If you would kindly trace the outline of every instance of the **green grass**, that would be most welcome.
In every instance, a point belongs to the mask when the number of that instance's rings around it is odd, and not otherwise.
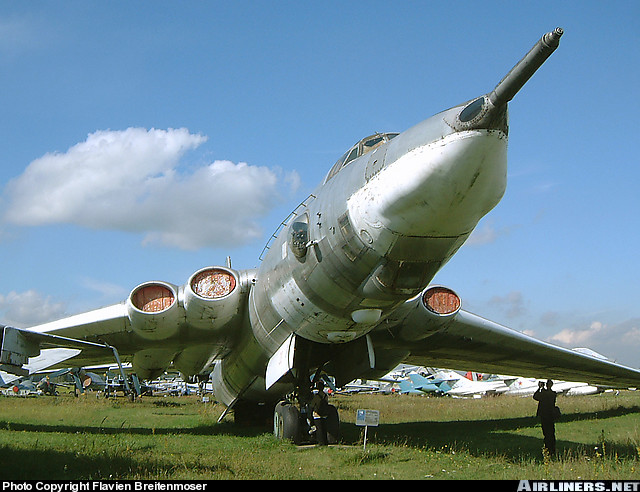
[[[267,428],[237,428],[229,417],[220,424],[216,423],[223,407],[209,403],[204,404],[196,397],[166,398],[158,397],[144,398],[132,403],[122,398],[107,400],[90,395],[80,397],[0,398],[0,476],[7,479],[407,479],[640,479],[640,392],[559,398],[563,416],[556,428],[559,456],[553,460],[543,457],[541,427],[534,417],[536,404],[531,398],[500,397],[470,400],[389,395],[359,395],[331,397],[342,418],[343,444],[329,447],[301,446],[276,441]],[[354,425],[357,408],[380,410],[380,427],[369,428],[366,451],[362,441],[363,428]]]

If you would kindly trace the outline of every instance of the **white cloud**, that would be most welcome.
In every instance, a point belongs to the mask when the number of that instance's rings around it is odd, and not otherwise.
[[[94,279],[90,277],[84,277],[80,279],[81,285],[86,289],[99,294],[101,298],[104,298],[108,300],[115,299],[124,299],[130,291],[120,285]]]
[[[564,329],[550,337],[550,341],[557,342],[570,347],[577,347],[591,342],[598,337],[599,333],[603,330],[604,324],[598,321],[594,321],[588,328],[574,330],[568,329]]]
[[[467,245],[478,245],[491,244],[495,242],[498,236],[498,232],[492,224],[488,223],[483,223],[482,226],[478,227],[472,231],[471,235],[467,241]]]
[[[44,297],[33,289],[22,293],[18,293],[13,291],[6,295],[0,294],[0,318],[2,324],[14,326],[20,328],[40,324],[55,319],[62,318],[65,314],[65,304],[52,301],[50,296]]]
[[[597,320],[590,323],[586,327],[566,328],[549,337],[549,341],[569,348],[586,347],[624,364],[634,367],[640,366],[640,319],[635,318],[609,325]]]
[[[5,191],[6,210],[3,220],[17,225],[30,226],[65,223],[98,229],[112,229],[144,234],[143,244],[159,243],[184,249],[196,249],[206,246],[233,246],[248,242],[263,235],[256,219],[268,213],[280,198],[279,189],[287,184],[294,187],[299,179],[295,172],[285,176],[273,169],[219,160],[187,172],[180,165],[182,155],[206,142],[206,137],[189,133],[187,129],[151,130],[130,128],[123,131],[99,131],[89,135],[87,139],[62,153],[49,153],[31,163],[23,173],[8,184]]]
[[[482,223],[473,230],[469,238],[466,243],[467,245],[478,246],[495,243],[496,242],[503,237],[507,236],[512,233],[515,228],[520,227],[516,225],[507,226],[500,228],[496,227],[492,220],[480,222]]]

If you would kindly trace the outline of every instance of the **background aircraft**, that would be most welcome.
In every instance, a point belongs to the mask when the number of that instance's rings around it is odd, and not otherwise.
[[[27,380],[25,381],[15,382],[11,384],[5,385],[0,382],[0,390],[3,396],[16,396],[25,397],[38,396],[41,394],[36,387],[31,381]]]
[[[447,370],[441,370],[432,375],[434,380],[444,382],[448,388],[446,394],[453,397],[477,397],[501,394],[507,392],[508,388],[506,384],[502,380],[476,381],[470,380],[455,371]],[[416,385],[429,382],[422,376],[416,374],[410,376],[412,382]]]
[[[448,381],[441,380],[436,377],[428,378],[416,373],[408,375],[407,379],[402,380],[397,383],[401,393],[422,394],[431,394],[435,396],[441,396],[446,394],[452,389]]]
[[[374,380],[401,362],[458,368],[472,366],[480,372],[511,372],[539,377],[581,376],[586,380],[621,387],[635,385],[640,379],[638,370],[548,344],[463,310],[461,299],[451,288],[429,285],[438,271],[452,258],[484,216],[503,198],[507,178],[508,103],[558,46],[562,29],[545,34],[492,91],[439,113],[400,133],[375,133],[356,142],[332,167],[317,189],[286,218],[265,249],[257,270],[234,270],[231,265],[206,267],[194,273],[182,287],[163,281],[146,282],[135,287],[123,303],[23,330],[4,328],[0,361],[2,368],[20,373],[23,364],[43,347],[64,346],[82,351],[72,359],[81,366],[100,360],[127,359],[140,379],[153,379],[170,366],[189,377],[207,372],[215,361],[211,376],[215,398],[234,412],[237,421],[273,419],[276,435],[298,441],[305,434],[303,415],[311,401],[311,388],[324,372],[333,376],[338,387],[358,377]],[[338,438],[339,425],[333,408],[327,426],[332,441]]]

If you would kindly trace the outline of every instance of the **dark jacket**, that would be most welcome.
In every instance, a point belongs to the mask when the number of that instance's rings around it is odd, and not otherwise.
[[[544,388],[540,388],[534,393],[533,398],[540,403],[538,403],[537,416],[543,418],[548,418],[555,419],[555,412],[556,400],[557,394],[552,390]]]

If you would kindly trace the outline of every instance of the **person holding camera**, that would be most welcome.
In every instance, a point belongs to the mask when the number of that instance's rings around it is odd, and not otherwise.
[[[537,417],[541,419],[542,430],[544,438],[544,445],[551,457],[555,455],[556,449],[555,426],[555,421],[557,417],[557,412],[556,399],[557,395],[552,389],[553,382],[550,378],[546,383],[546,388],[544,382],[540,381],[538,385],[538,389],[533,396],[534,400],[538,401]]]

